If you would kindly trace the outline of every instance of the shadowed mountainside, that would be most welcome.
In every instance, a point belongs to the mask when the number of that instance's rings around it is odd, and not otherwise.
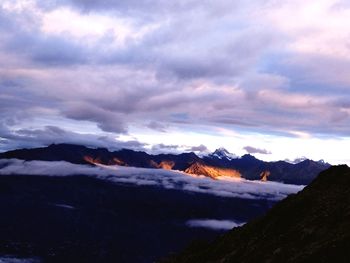
[[[224,149],[218,149],[212,154],[206,156],[200,157],[194,153],[170,154],[164,154],[152,155],[145,152],[125,149],[117,151],[111,152],[104,148],[93,149],[84,146],[67,144],[53,144],[47,147],[30,149],[22,149],[0,153],[0,158],[13,158],[27,160],[60,161],[65,161],[77,164],[84,164],[99,163],[109,165],[118,165],[151,168],[171,169],[175,170],[186,171],[191,174],[203,175],[215,178],[220,175],[236,177],[240,176],[246,179],[253,180],[260,180],[263,174],[270,174],[262,178],[272,181],[277,181],[292,184],[304,185],[309,183],[322,171],[328,168],[330,165],[326,163],[309,160],[305,160],[296,164],[292,164],[284,161],[272,162],[265,162],[255,158],[254,156],[247,154],[239,158],[229,153]]]
[[[316,180],[299,193],[288,197],[276,205],[263,217],[231,231],[209,244],[194,244],[182,253],[164,262],[172,263],[203,262],[237,262],[241,263],[264,262],[276,263],[285,262],[289,263],[314,262],[349,262],[350,258],[350,168],[345,165],[330,168],[319,175]]]

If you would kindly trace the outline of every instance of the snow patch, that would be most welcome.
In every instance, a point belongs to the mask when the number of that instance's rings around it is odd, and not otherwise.
[[[225,159],[229,160],[236,159],[239,157],[234,154],[230,153],[229,151],[224,148],[221,148],[217,149],[212,153],[208,155],[208,157],[221,159]]]

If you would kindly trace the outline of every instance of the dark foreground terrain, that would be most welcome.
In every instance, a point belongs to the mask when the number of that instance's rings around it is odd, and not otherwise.
[[[278,263],[282,262],[305,263],[315,262],[319,263],[334,262],[350,262],[350,167],[344,166],[333,167],[321,173],[316,180],[296,195],[290,196],[276,205],[263,218],[255,220],[239,228],[236,228],[225,234],[211,243],[191,246],[181,254],[166,262],[234,262],[245,263],[262,262]]]
[[[202,228],[190,228],[185,224],[187,220],[195,218],[233,219],[239,222],[245,222],[265,213],[272,205],[271,201],[222,198],[209,195],[173,190],[167,190],[155,187],[137,187],[111,183],[85,176],[56,177],[9,175],[0,178],[0,257],[11,255],[17,257],[34,258],[42,262],[152,262],[173,252],[177,252],[185,247],[193,240],[210,240],[217,236],[220,232]]]

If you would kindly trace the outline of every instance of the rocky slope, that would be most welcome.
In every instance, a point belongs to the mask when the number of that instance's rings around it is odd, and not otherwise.
[[[288,263],[315,262],[350,262],[350,168],[344,165],[342,166],[332,167],[322,173],[308,186],[304,190],[293,196],[290,196],[276,205],[263,217],[246,224],[242,227],[236,228],[209,244],[195,244],[180,254],[166,261],[174,263],[197,262],[203,263],[208,262],[236,262],[243,263],[262,262],[277,263],[284,262]]]
[[[236,178],[240,178],[241,174],[236,170],[232,169],[215,167],[206,165],[198,162],[195,162],[185,170],[186,173],[191,174],[198,175],[202,175],[216,179],[223,176],[226,177]]]

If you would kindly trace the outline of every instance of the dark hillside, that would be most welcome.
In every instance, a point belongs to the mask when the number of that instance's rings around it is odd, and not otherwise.
[[[241,227],[232,230],[212,243],[204,245],[190,247],[181,254],[167,262],[237,262],[241,263],[264,262],[276,263],[285,262],[295,263],[308,262],[350,262],[350,168],[344,165],[330,168],[319,175],[315,181],[298,194],[290,196],[276,205],[262,218],[251,222]]]

